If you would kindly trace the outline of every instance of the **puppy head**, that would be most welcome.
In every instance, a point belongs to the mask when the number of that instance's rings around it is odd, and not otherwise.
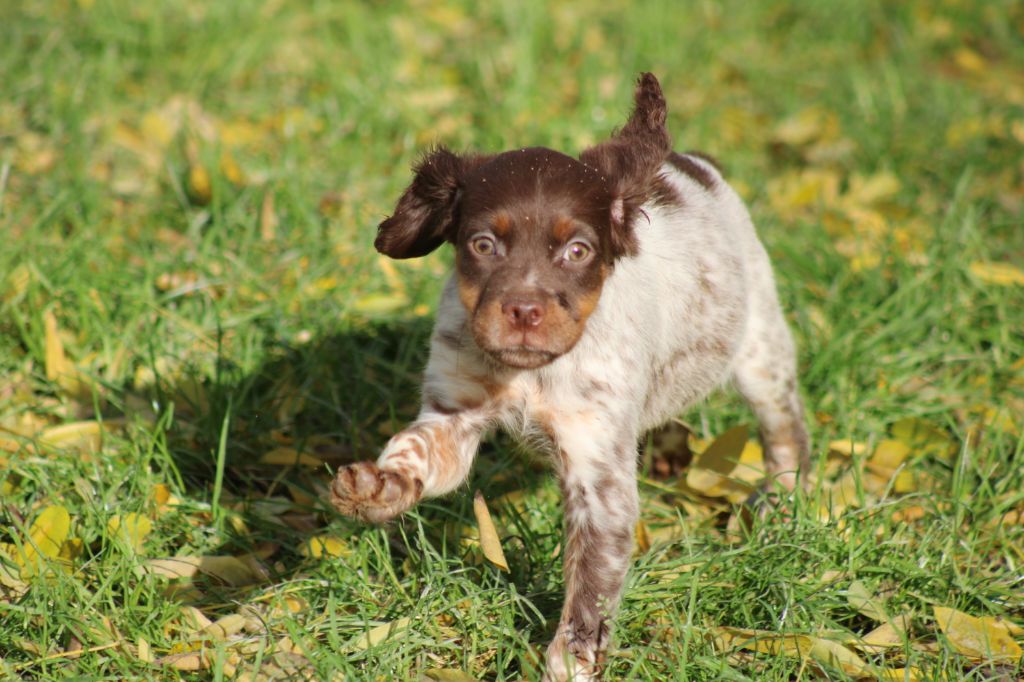
[[[490,156],[460,156],[442,147],[427,155],[416,167],[414,180],[399,200],[394,214],[380,225],[375,245],[379,251],[396,259],[426,255],[447,240],[455,245],[459,290],[476,344],[500,363],[519,368],[538,368],[570,350],[581,337],[587,319],[598,303],[604,280],[617,260],[637,253],[634,226],[670,146],[665,126],[665,104],[656,78],[644,73],[638,83],[634,113],[622,130],[607,142],[582,152],[580,161],[544,148],[523,149]]]

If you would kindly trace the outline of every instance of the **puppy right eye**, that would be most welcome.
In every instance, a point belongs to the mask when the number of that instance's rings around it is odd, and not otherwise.
[[[481,256],[491,256],[496,254],[497,248],[493,238],[482,236],[481,237],[477,237],[470,241],[470,246],[474,253]]]

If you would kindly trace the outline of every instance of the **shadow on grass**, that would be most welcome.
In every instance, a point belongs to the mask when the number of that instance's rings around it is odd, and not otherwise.
[[[272,582],[285,581],[309,562],[300,549],[314,536],[327,532],[352,541],[376,529],[338,516],[325,496],[335,469],[351,462],[376,458],[389,436],[404,427],[418,412],[421,374],[427,358],[432,319],[415,318],[373,323],[296,344],[281,344],[262,349],[267,360],[253,371],[243,372],[220,358],[212,375],[200,379],[198,372],[174,382],[161,382],[156,393],[161,404],[174,404],[175,415],[166,439],[169,461],[186,490],[211,501],[219,492],[219,506],[242,523],[223,523],[225,542],[216,552],[237,555],[272,551],[272,561],[266,561]],[[471,492],[479,488],[489,501],[518,489],[529,495],[550,475],[546,467],[517,449],[501,434],[485,440],[467,484],[445,498],[427,500],[386,528],[390,570],[399,576],[411,570],[430,570],[428,561],[420,565],[418,558],[428,551],[456,565],[467,556],[460,540],[475,524]],[[529,595],[548,618],[556,617],[562,598],[551,582],[556,573],[550,553],[533,551],[536,539],[525,535],[526,523],[510,505],[506,505],[510,572],[508,579]],[[284,457],[311,457],[310,466],[261,463],[261,459],[275,448]],[[218,482],[218,461],[223,435],[223,474]],[[537,630],[530,639],[543,640],[547,635]]]

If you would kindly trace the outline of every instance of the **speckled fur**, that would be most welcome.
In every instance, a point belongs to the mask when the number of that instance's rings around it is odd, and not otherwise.
[[[630,218],[628,250],[614,261],[580,338],[570,350],[537,369],[519,369],[499,364],[476,344],[455,276],[446,284],[440,303],[423,386],[423,409],[414,423],[391,439],[375,464],[363,463],[338,471],[331,498],[341,512],[379,523],[402,513],[422,498],[450,493],[466,479],[482,435],[499,427],[549,452],[563,492],[566,534],[564,559],[566,598],[558,629],[548,652],[545,680],[597,679],[630,559],[639,507],[635,478],[639,438],[732,379],[759,418],[769,476],[790,491],[807,468],[808,444],[797,388],[793,344],[779,306],[769,261],[742,202],[705,157],[665,153]],[[637,112],[612,143],[628,147],[648,127],[653,145],[663,145],[664,101],[661,112],[639,121]],[[658,82],[645,74],[638,89],[637,110],[643,109],[642,89]]]

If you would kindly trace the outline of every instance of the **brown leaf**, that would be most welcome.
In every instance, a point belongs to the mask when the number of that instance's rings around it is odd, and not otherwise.
[[[505,572],[509,571],[507,563],[497,532],[482,494],[479,490],[475,492],[473,505],[480,536],[480,543],[485,557],[493,564]]]
[[[267,191],[264,196],[261,206],[259,228],[260,226],[260,237],[262,242],[272,242],[276,237],[276,233],[279,222],[275,211],[274,202],[274,195],[272,191]]]

